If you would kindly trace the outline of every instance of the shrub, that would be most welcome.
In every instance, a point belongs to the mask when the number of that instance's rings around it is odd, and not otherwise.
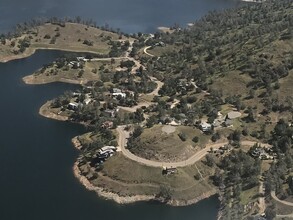
[[[187,137],[186,138],[186,134],[181,132],[181,133],[178,134],[179,137],[182,141],[186,141]]]

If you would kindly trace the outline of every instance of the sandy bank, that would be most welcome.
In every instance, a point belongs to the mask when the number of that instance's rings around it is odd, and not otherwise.
[[[51,101],[46,102],[43,106],[39,109],[39,114],[47,118],[63,121],[67,121],[68,119],[68,117],[67,116],[63,116],[56,114],[52,112],[51,112],[49,107],[51,103]]]

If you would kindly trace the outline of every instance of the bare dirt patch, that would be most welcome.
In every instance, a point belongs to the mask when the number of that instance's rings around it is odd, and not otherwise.
[[[168,125],[162,127],[162,131],[168,134],[174,133],[176,131],[176,127]]]

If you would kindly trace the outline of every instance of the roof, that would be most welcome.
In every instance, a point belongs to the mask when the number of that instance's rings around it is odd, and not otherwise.
[[[230,112],[229,112],[227,116],[229,119],[233,119],[237,118],[241,116],[241,113],[237,111],[232,111]]]
[[[233,124],[233,120],[230,119],[226,119],[225,122],[226,126],[234,125]]]
[[[211,126],[212,125],[206,122],[201,122],[200,126],[201,124],[201,127],[205,127],[210,128]]]

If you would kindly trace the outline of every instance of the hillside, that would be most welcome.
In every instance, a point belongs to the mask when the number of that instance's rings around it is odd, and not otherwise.
[[[45,23],[36,23],[19,25],[19,26],[15,33],[0,36],[1,41],[0,54],[0,63],[14,59],[25,57],[33,54],[36,49],[52,49],[79,52],[89,53],[107,57],[111,51],[120,49],[124,46],[120,43],[128,39],[121,34],[115,33],[97,28],[93,26],[80,23],[58,22],[49,21]]]
[[[268,120],[275,124],[281,117],[289,121],[293,107],[293,86],[293,59],[293,29],[293,4],[291,0],[269,2],[262,4],[250,4],[239,9],[232,9],[221,12],[214,12],[207,15],[197,22],[190,28],[186,30],[177,29],[170,34],[161,33],[156,35],[154,39],[149,40],[147,44],[154,45],[159,42],[164,42],[164,46],[153,46],[148,52],[157,56],[150,58],[143,57],[150,73],[156,77],[163,80],[165,84],[160,91],[161,96],[176,97],[186,102],[189,96],[194,96],[194,101],[188,102],[188,108],[181,104],[176,110],[186,114],[186,110],[196,112],[192,116],[199,119],[205,115],[209,117],[216,111],[226,111],[228,106],[232,106],[238,110],[248,112],[249,106],[253,111],[254,116],[264,123]],[[187,82],[194,82],[198,88],[196,90],[180,86],[183,80]],[[201,91],[206,91],[211,95],[203,97]]]

